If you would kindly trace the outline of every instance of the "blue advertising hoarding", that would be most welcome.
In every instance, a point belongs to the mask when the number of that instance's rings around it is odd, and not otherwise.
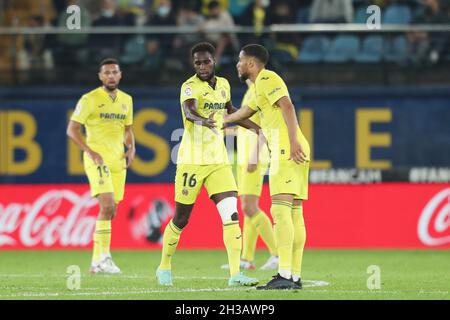
[[[301,127],[311,144],[313,151],[312,168],[323,169],[335,168],[386,169],[417,167],[444,167],[450,165],[450,90],[446,88],[378,88],[374,87],[348,88],[290,88],[291,97],[297,109]],[[39,88],[13,88],[0,90],[0,182],[5,183],[67,183],[86,182],[83,170],[80,151],[69,140],[65,133],[68,119],[80,96],[91,88],[43,87]],[[134,129],[136,138],[137,158],[127,176],[128,182],[172,182],[175,172],[176,148],[181,138],[182,119],[179,102],[179,88],[123,88],[134,98]],[[233,104],[238,107],[245,88],[232,88]]]

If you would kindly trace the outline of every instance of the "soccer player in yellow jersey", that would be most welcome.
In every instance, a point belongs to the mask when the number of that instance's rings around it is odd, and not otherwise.
[[[301,266],[306,233],[302,210],[302,200],[307,200],[310,151],[309,145],[299,128],[295,109],[290,98],[288,90],[283,80],[275,72],[265,69],[269,56],[267,51],[262,45],[250,44],[241,49],[237,66],[239,76],[241,80],[250,79],[255,85],[256,104],[245,106],[238,111],[225,117],[225,122],[234,122],[251,117],[254,113],[259,112],[261,119],[261,127],[267,139],[270,152],[270,164],[269,183],[272,202],[271,213],[274,219],[274,230],[279,258],[278,274],[264,286],[258,287],[260,289],[298,289],[302,288],[301,277]]]
[[[113,263],[110,252],[111,232],[111,221],[115,216],[118,203],[123,199],[126,176],[126,170],[134,160],[135,154],[135,141],[132,129],[133,117],[133,104],[132,97],[124,92],[119,90],[118,86],[121,79],[121,73],[118,61],[114,59],[106,59],[101,62],[98,75],[102,86],[82,96],[79,101],[68,125],[67,134],[84,152],[83,157],[85,171],[89,181],[92,196],[97,197],[100,207],[93,239],[93,255],[90,273],[120,273],[120,269]],[[86,130],[86,141],[84,141],[80,130],[83,125]],[[124,144],[127,149],[125,153]]]
[[[272,224],[268,217],[259,206],[259,200],[262,190],[263,182],[268,166],[268,149],[264,143],[258,151],[258,135],[251,130],[248,130],[242,127],[237,127],[237,167],[236,174],[238,190],[244,215],[243,236],[243,248],[241,258],[241,268],[246,269],[257,269],[254,262],[256,246],[258,235],[261,237],[268,248],[271,255],[267,261],[261,268],[261,270],[272,270],[278,268],[278,255],[275,242]],[[246,81],[248,88],[242,100],[241,106],[256,105],[254,84],[248,79]],[[260,126],[260,118],[259,113],[256,113],[249,119]],[[229,265],[223,265],[222,268],[227,269]]]
[[[223,224],[223,241],[226,248],[230,270],[229,286],[252,286],[257,284],[259,280],[245,276],[240,270],[240,259],[242,244],[242,238],[237,209],[237,189],[224,142],[224,134],[222,130],[224,114],[236,111],[231,102],[230,85],[226,79],[215,75],[215,47],[208,43],[199,43],[192,48],[191,55],[196,74],[182,84],[180,98],[184,128],[184,132],[178,153],[177,166],[175,180],[175,199],[176,203],[174,217],[169,222],[164,232],[161,262],[155,273],[159,284],[169,286],[173,285],[171,267],[171,259],[175,252],[182,231],[187,224],[196,199],[203,184],[204,184],[210,197],[216,205]],[[251,129],[257,130],[261,128],[249,120],[244,120],[237,123]]]

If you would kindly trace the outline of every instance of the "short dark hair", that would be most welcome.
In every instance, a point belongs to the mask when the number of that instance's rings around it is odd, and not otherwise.
[[[193,46],[191,50],[191,57],[193,57],[195,53],[200,52],[209,52],[214,58],[215,54],[215,48],[211,43],[207,42],[202,42]]]
[[[246,54],[244,55],[251,56],[257,58],[260,62],[266,65],[269,59],[269,54],[267,50],[264,46],[257,44],[251,44],[244,46],[241,50]]]
[[[208,5],[208,9],[210,10],[215,9],[219,7],[220,7],[220,5],[219,1],[212,0],[214,1],[210,1]]]
[[[119,66],[120,69],[120,65],[118,60],[114,58],[107,58],[103,60],[102,60],[99,65],[99,70],[101,70],[102,66],[107,65],[114,64]]]

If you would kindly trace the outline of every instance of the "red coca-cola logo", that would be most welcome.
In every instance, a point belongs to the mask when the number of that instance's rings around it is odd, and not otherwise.
[[[95,229],[96,217],[96,210],[92,210],[97,204],[97,200],[92,198],[89,191],[81,195],[69,190],[51,190],[43,194],[32,203],[16,203],[12,202],[4,205],[0,203],[0,246],[20,246],[30,247],[39,246],[50,247],[55,245],[64,246],[87,246],[92,240],[92,235]]]
[[[418,224],[418,236],[422,243],[431,246],[438,246],[450,243],[450,188],[446,188],[438,193],[427,203],[422,212]]]

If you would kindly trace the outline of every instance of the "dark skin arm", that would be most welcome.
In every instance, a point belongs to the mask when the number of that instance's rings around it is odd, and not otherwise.
[[[207,118],[203,117],[197,112],[198,102],[196,99],[189,99],[185,101],[184,101],[182,105],[186,120],[193,122],[193,123],[201,125],[209,128],[214,131],[215,131],[216,126],[216,122],[213,118],[215,112],[211,113],[211,115]]]

